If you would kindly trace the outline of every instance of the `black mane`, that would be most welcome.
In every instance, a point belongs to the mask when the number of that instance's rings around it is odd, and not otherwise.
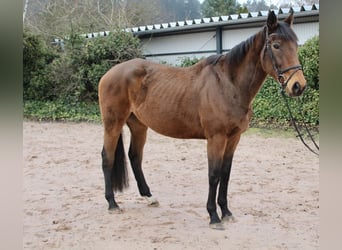
[[[235,46],[226,54],[228,64],[238,64],[242,58],[244,58],[247,53],[252,45],[255,39],[256,35],[253,35],[246,40]]]
[[[221,57],[222,56],[224,55],[221,54],[214,54],[216,55],[212,55],[208,57],[204,60],[207,60],[205,61],[206,65],[215,65]]]

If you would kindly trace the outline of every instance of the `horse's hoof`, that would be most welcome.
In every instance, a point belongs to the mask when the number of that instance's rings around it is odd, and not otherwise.
[[[112,208],[108,208],[108,213],[111,214],[119,214],[123,213],[123,210],[119,207],[116,207]]]
[[[148,204],[148,206],[157,207],[159,206],[159,203],[157,199],[153,197],[149,197],[145,196],[144,197],[146,200]]]
[[[222,218],[222,222],[236,222],[236,221],[235,217],[231,215],[232,216],[225,216]]]
[[[218,223],[210,223],[209,226],[211,229],[218,230],[225,230],[224,226],[222,222]]]

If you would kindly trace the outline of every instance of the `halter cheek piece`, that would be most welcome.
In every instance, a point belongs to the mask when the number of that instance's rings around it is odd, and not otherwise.
[[[266,25],[266,41],[265,46],[266,46],[264,54],[267,50],[272,61],[272,65],[274,69],[274,70],[277,74],[277,79],[283,89],[285,89],[289,81],[292,77],[297,71],[302,70],[302,66],[300,64],[298,65],[291,66],[284,69],[279,69],[272,50],[271,45],[270,47],[271,44],[268,33],[268,29]],[[288,79],[286,81],[286,77],[283,74],[291,70],[294,70]]]

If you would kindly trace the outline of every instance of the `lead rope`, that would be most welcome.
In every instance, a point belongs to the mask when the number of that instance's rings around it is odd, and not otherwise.
[[[299,128],[297,124],[296,120],[292,114],[287,98],[284,92],[284,89],[282,89],[281,92],[282,95],[284,100],[285,100],[285,104],[289,112],[291,120],[293,124],[298,135],[297,135],[305,146],[313,153],[317,155],[319,155],[320,154],[313,149],[304,141],[303,136],[300,132]],[[319,151],[319,147],[315,141],[306,124],[303,119],[304,117],[302,112],[300,112],[301,117],[303,121],[305,128],[311,140],[315,146],[318,151]],[[302,103],[301,104],[302,106]]]

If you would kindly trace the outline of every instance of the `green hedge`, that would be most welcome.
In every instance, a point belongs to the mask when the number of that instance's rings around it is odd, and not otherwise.
[[[64,48],[60,47],[54,47],[45,43],[43,38],[25,31],[23,39],[24,67],[24,81],[23,85],[24,111],[24,117],[29,119],[40,120],[86,121],[100,121],[100,114],[98,104],[97,86],[100,79],[106,71],[116,64],[134,58],[142,56],[139,40],[130,33],[119,30],[111,32],[107,37],[100,37],[89,39],[84,38],[76,34],[72,34],[66,39]]]
[[[41,121],[45,120],[56,121],[73,121],[77,122],[79,121],[96,122],[100,122],[100,113],[98,104],[96,102],[90,103],[78,103],[77,105],[64,103],[66,102],[60,100],[56,101],[26,101],[24,104],[24,110],[23,108],[24,117],[31,120],[36,120]]]
[[[30,99],[32,100],[39,99],[44,96],[49,92],[49,86],[47,82],[39,80],[42,76],[46,74],[46,69],[49,64],[55,60],[58,56],[56,50],[52,48],[47,46],[44,41],[43,37],[36,35],[28,33],[30,32],[25,31],[23,35],[23,95],[24,101]]]
[[[268,78],[259,92],[253,102],[253,116],[251,126],[256,127],[289,127],[291,124],[291,119],[283,98],[280,92],[281,88],[277,82],[270,78]],[[319,91],[308,86],[303,95],[298,98],[294,98],[286,97],[293,114],[297,121],[302,121],[301,113],[303,114],[304,120],[309,126],[318,128],[319,124]]]
[[[118,30],[105,37],[99,37],[88,39],[82,37],[76,34],[71,34],[65,43],[64,51],[57,52],[53,47],[45,45],[39,37],[28,33],[24,33],[24,58],[28,58],[24,62],[24,102],[29,101],[64,101],[66,104],[84,102],[97,102],[97,84],[104,73],[110,68],[116,64],[130,59],[142,56],[140,46],[139,40],[130,33]],[[55,58],[49,61],[45,59],[48,51],[54,51]],[[38,65],[35,69],[30,65]]]

